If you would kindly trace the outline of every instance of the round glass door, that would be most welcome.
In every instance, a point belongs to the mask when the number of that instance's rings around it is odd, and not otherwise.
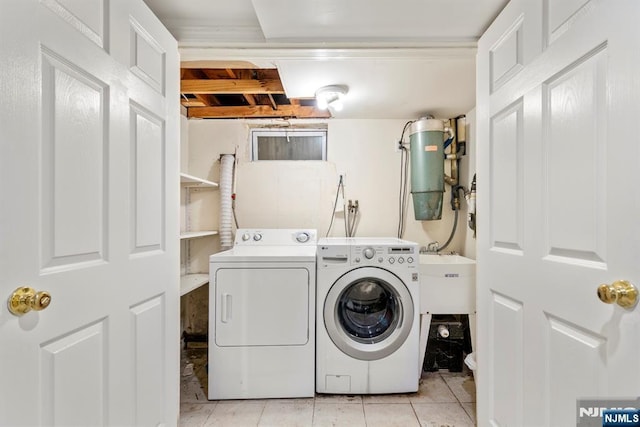
[[[398,277],[386,270],[374,267],[363,267],[351,271],[341,277],[328,292],[324,307],[325,325],[328,333],[335,345],[348,355],[361,360],[376,360],[387,356],[395,351],[403,344],[411,329],[414,312],[413,301],[407,287]]]
[[[364,343],[374,343],[384,340],[396,327],[402,312],[402,307],[396,293],[387,282],[376,278],[368,277],[354,282],[347,287],[340,296],[336,310],[340,324],[347,334],[357,341]]]

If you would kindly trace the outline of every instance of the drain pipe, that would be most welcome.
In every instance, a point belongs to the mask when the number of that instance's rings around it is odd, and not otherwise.
[[[459,184],[459,161],[466,153],[466,116],[460,116],[451,120],[450,127],[456,129],[455,133],[450,134],[451,139],[450,148],[450,153],[445,155],[445,161],[450,160],[450,170],[451,176],[444,174],[444,182],[451,186],[451,207],[454,212],[454,220],[451,232],[448,239],[441,247],[438,242],[431,242],[428,246],[428,252],[438,252],[447,248],[452,241],[456,231],[457,227],[460,205],[460,200],[458,194],[461,190],[464,198],[466,194],[464,187]]]

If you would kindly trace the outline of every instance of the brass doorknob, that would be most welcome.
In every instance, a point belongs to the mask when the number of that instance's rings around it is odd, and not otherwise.
[[[17,316],[21,316],[32,310],[39,311],[48,307],[51,301],[51,295],[46,291],[36,292],[33,288],[27,287],[20,287],[13,292],[8,301],[8,308],[11,313]]]
[[[631,283],[625,280],[620,280],[612,283],[611,285],[603,284],[598,287],[597,293],[600,300],[608,304],[616,303],[623,308],[632,308],[638,303],[638,289]]]

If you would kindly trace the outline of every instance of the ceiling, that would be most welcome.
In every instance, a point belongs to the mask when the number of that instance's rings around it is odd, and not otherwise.
[[[475,105],[475,42],[509,0],[296,0],[236,0],[232,2],[211,0],[144,0],[178,40],[183,64],[183,102],[191,111],[193,117],[327,117],[327,112],[315,109],[312,101],[316,90],[323,85],[346,85],[349,89],[342,112],[330,111],[331,116],[338,118],[389,119],[411,119],[430,114],[441,118],[453,117],[468,112]],[[196,87],[208,84],[208,93],[188,93]],[[265,81],[279,80],[281,86],[265,86]],[[185,82],[198,79],[204,82]],[[209,84],[204,80],[217,80]]]

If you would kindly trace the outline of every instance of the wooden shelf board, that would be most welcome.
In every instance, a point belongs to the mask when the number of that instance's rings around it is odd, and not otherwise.
[[[183,186],[189,187],[212,188],[218,188],[218,183],[210,181],[190,175],[181,172],[180,177],[180,181]]]
[[[208,283],[209,281],[209,274],[188,274],[180,277],[180,294],[181,296],[186,294]]]
[[[190,239],[209,236],[217,235],[219,231],[213,230],[206,230],[202,231],[192,231],[184,232],[180,233],[180,239],[182,240],[186,239]]]

